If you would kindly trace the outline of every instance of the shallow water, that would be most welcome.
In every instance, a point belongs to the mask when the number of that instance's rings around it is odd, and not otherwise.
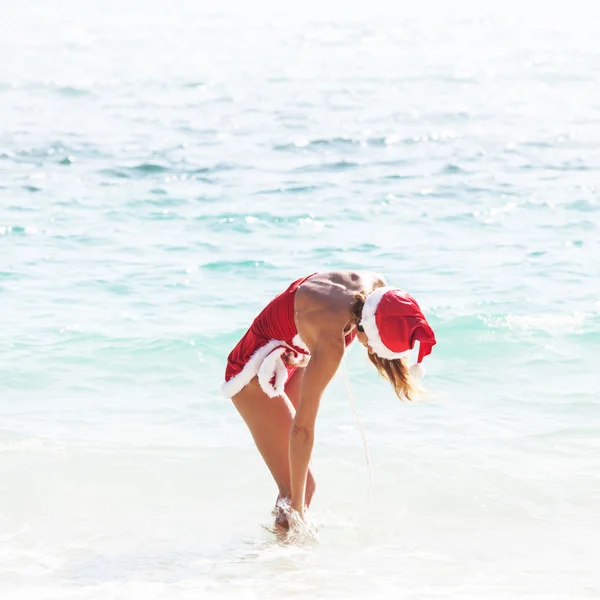
[[[596,20],[555,18],[407,18],[361,7],[320,11],[313,2],[301,16],[260,5],[204,8],[183,1],[168,8],[143,3],[64,4],[58,11],[38,0],[20,8],[2,2],[0,82],[0,545],[0,590],[11,599],[345,597],[579,599],[600,596],[597,562],[600,537],[600,386],[595,360],[600,341],[599,234],[600,44]],[[319,418],[315,462],[319,485],[312,512],[319,539],[295,544],[280,543],[266,531],[276,491],[236,411],[218,395],[226,355],[262,306],[294,279],[313,271],[337,268],[375,269],[419,298],[440,342],[427,360],[429,400],[413,405],[398,402],[356,346],[345,364],[369,445],[373,469],[371,497],[362,444],[340,373],[327,391]]]

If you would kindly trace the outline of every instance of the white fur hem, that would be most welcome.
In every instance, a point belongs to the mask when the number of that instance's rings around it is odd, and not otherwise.
[[[279,347],[266,356],[259,368],[258,373],[258,382],[263,391],[270,397],[275,397],[284,393],[285,384],[287,380],[288,372],[286,366],[281,358],[283,354],[287,351],[287,347]],[[274,377],[274,384],[270,383]]]
[[[282,359],[283,354],[294,350],[286,342],[279,340],[270,340],[267,344],[257,349],[244,366],[242,371],[221,385],[221,392],[224,397],[231,398],[238,393],[257,375],[260,388],[270,397],[275,397],[283,394],[288,374],[287,368]],[[303,350],[306,346],[297,335],[292,343]],[[270,384],[274,376],[274,384]],[[298,363],[302,362],[301,357]],[[300,343],[296,344],[299,339]]]
[[[363,328],[368,338],[368,343],[375,354],[382,358],[392,360],[404,357],[410,354],[410,350],[398,353],[392,351],[385,346],[380,336],[376,321],[375,314],[381,300],[386,293],[398,288],[387,286],[378,288],[369,294],[366,299],[364,305],[360,324]]]
[[[310,354],[309,348],[306,345],[298,333],[297,335],[293,338],[292,343],[295,347],[299,348]]]

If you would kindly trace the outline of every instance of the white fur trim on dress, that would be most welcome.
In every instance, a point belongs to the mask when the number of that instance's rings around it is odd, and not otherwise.
[[[288,372],[286,366],[281,357],[287,351],[287,347],[280,347],[271,352],[263,361],[258,371],[258,382],[263,391],[270,397],[275,397],[281,395],[285,390],[285,384],[287,380]],[[270,383],[274,377],[274,384]]]
[[[380,336],[375,317],[376,312],[381,300],[386,293],[398,288],[387,286],[376,289],[368,295],[365,301],[362,313],[360,324],[363,328],[368,338],[368,343],[375,354],[382,358],[390,360],[401,358],[410,354],[410,350],[399,353],[394,352],[385,346]]]
[[[298,333],[292,340],[292,345],[303,350],[307,353],[310,354],[309,348],[306,345]]]
[[[286,346],[285,342],[277,340],[270,340],[269,342],[255,351],[243,368],[241,372],[222,384],[221,389],[222,394],[227,398],[231,398],[242,390],[258,374],[266,358],[277,349],[281,348],[282,352],[276,355],[275,360],[279,359]],[[269,382],[275,372],[273,371],[268,381]],[[269,385],[271,392],[274,392],[273,387]],[[263,370],[263,381],[266,373]],[[280,361],[283,367],[285,367],[280,359]],[[272,397],[277,396],[276,392]],[[270,396],[269,392],[265,392]]]
[[[270,397],[275,397],[283,394],[288,375],[287,367],[282,359],[283,354],[290,353],[288,360],[292,363],[303,364],[304,355],[300,355],[295,359],[293,355],[298,353],[287,342],[279,340],[270,340],[269,342],[255,351],[239,373],[221,385],[221,392],[226,398],[230,398],[237,394],[257,375],[260,387]],[[293,339],[293,345],[308,352],[307,348],[298,335]],[[274,376],[274,384],[270,384]]]

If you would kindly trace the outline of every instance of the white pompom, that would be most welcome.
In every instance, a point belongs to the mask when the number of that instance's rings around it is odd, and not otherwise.
[[[422,364],[423,363],[414,363],[410,368],[410,372],[413,378],[416,379],[421,379],[423,378],[425,374],[425,370]]]

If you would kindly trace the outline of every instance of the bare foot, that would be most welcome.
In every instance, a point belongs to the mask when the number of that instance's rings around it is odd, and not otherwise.
[[[274,525],[274,533],[275,533],[282,536],[287,534],[289,530],[289,527],[285,527],[281,525],[276,522]]]

